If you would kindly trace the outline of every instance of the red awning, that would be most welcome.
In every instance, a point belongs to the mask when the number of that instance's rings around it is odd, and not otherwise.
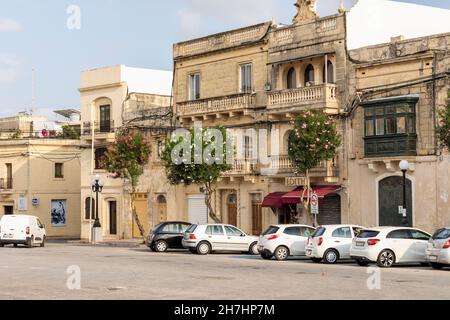
[[[264,208],[282,208],[283,206],[282,196],[286,194],[283,192],[276,192],[270,194],[265,197],[262,206]]]
[[[282,203],[285,204],[297,204],[302,202],[301,199],[304,190],[302,186],[282,196]],[[338,186],[325,186],[321,187],[320,186],[316,187],[313,187],[313,191],[317,193],[319,197],[320,198],[324,198],[328,195],[332,193],[336,193],[342,187]]]

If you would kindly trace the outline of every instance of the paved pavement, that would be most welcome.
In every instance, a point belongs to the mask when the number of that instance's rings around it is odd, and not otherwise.
[[[43,248],[35,248],[31,249],[10,247],[0,248],[0,299],[195,299],[294,299],[450,299],[450,269],[439,271],[417,266],[401,267],[381,271],[381,290],[369,290],[367,284],[371,272],[378,271],[356,266],[351,263],[343,263],[332,266],[315,264],[304,259],[283,262],[265,261],[257,257],[245,255],[221,254],[206,256],[199,256],[184,252],[175,252],[164,254],[151,253],[144,247],[131,248],[111,247],[92,247],[66,243],[52,243]],[[81,290],[68,290],[67,283],[73,288],[78,283],[73,275],[77,273],[79,267],[81,275]],[[377,281],[369,282],[376,287]]]

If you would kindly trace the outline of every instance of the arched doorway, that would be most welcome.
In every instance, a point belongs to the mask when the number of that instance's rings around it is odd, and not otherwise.
[[[403,177],[399,176],[392,176],[384,179],[379,182],[379,224],[381,226],[387,226],[402,227],[402,217],[399,213],[399,206],[403,206]],[[406,192],[407,214],[409,225],[413,226],[413,217],[412,194],[412,184],[411,180],[407,179],[406,188]]]
[[[227,204],[228,220],[228,224],[235,226],[237,226],[237,195],[235,194],[230,194],[227,199]]]
[[[159,195],[157,198],[157,213],[159,218],[159,222],[163,222],[167,221],[167,201],[165,196],[163,195]]]

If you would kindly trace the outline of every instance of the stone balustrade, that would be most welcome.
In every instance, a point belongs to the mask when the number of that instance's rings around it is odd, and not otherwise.
[[[208,52],[232,47],[241,45],[245,43],[258,41],[263,38],[271,26],[271,22],[269,22],[235,30],[206,37],[176,44],[174,47],[174,58],[200,54]]]
[[[197,116],[214,113],[230,112],[235,111],[249,109],[255,107],[256,95],[252,94],[245,93],[235,95],[219,97],[197,100],[182,102],[177,104],[177,112],[178,116]]]
[[[328,102],[337,103],[337,90],[336,85],[332,84],[322,84],[320,85],[291,89],[269,92],[268,95],[268,108],[276,108],[286,106],[293,106],[315,102],[316,103],[326,103]],[[325,104],[323,107],[327,107]]]

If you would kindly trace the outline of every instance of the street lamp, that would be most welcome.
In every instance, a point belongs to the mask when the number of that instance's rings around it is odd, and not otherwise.
[[[407,180],[406,176],[407,172],[409,169],[409,162],[403,159],[400,163],[400,168],[403,174],[403,216],[402,223],[405,227],[409,226],[409,223],[407,215],[407,205],[406,192]]]
[[[99,219],[99,213],[98,215],[99,209],[99,201],[98,196],[99,198],[99,193],[101,193],[103,189],[104,185],[103,181],[101,180],[99,175],[97,174],[94,178],[92,182],[92,190],[96,195],[95,221],[93,227],[94,228],[101,228],[101,225]]]

